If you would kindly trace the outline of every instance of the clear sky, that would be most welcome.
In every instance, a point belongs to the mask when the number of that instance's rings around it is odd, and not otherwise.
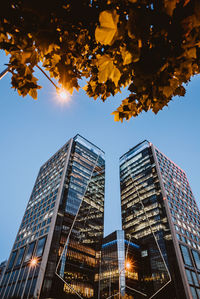
[[[152,112],[144,113],[135,119],[122,123],[114,122],[113,116],[109,114],[117,108],[121,100],[127,96],[125,91],[118,95],[109,99],[104,103],[99,100],[95,101],[87,97],[84,91],[74,93],[66,105],[58,104],[54,88],[43,75],[39,73],[39,84],[43,86],[37,101],[29,97],[22,98],[11,87],[10,81],[11,77],[8,73],[0,82],[0,194],[0,262],[8,257],[14,241],[40,166],[70,138],[78,133],[86,138],[104,150],[106,154],[106,187],[105,220],[105,235],[121,227],[120,216],[119,169],[119,157],[142,140],[147,139],[153,143],[164,153],[184,170],[185,170],[198,204],[200,196],[200,183],[199,179],[200,163],[200,76],[194,77],[187,87],[187,95],[183,98],[177,98],[155,116]],[[8,58],[0,51],[0,72],[5,68],[4,63],[8,63]]]

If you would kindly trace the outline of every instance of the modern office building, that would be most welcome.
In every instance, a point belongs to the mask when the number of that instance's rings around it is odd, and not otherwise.
[[[145,264],[143,260],[143,265],[141,265],[142,258],[141,255],[144,249],[137,243],[139,242],[127,241],[124,237],[124,230],[117,230],[104,238],[102,243],[101,262],[99,271],[99,275],[96,280],[99,280],[99,298],[112,298],[110,297],[119,298],[119,293],[122,299],[124,295],[132,296],[129,298],[139,299],[146,295],[143,291],[143,283],[141,280],[142,276],[141,271],[145,270],[141,267]],[[148,266],[147,262],[144,267]]]
[[[142,276],[140,281],[143,281],[143,291],[147,294],[147,298],[194,299],[200,298],[200,214],[185,173],[185,172],[157,149],[149,141],[144,141],[131,149],[120,158],[120,175],[121,197],[122,221],[122,227],[125,232],[125,238],[130,241],[134,238],[146,249],[141,252],[141,258],[144,260],[149,260],[149,267],[145,267],[140,272]]]
[[[31,195],[7,264],[6,270],[0,288],[0,299],[13,298],[77,298],[77,296],[84,298],[97,298],[97,287],[94,280],[99,267],[101,244],[103,236],[104,202],[105,168],[104,152],[100,149],[79,135],[71,139],[41,167]]]
[[[118,230],[103,238],[104,203],[105,169],[105,158],[102,150],[79,135],[70,140],[41,167],[26,209],[0,284],[0,299],[17,298],[34,298],[73,299],[78,298],[105,299],[111,296],[115,298],[127,295],[131,298],[138,299],[146,298],[151,299],[200,299],[200,214],[186,176],[185,172],[158,150],[149,141],[144,141],[131,149],[120,158],[120,180],[121,196],[122,230]],[[126,270],[126,261],[132,265]]]
[[[5,271],[7,263],[7,260],[6,260],[0,263],[0,284]]]
[[[121,295],[125,295],[125,272],[124,270],[125,266],[125,262],[124,231],[120,230],[117,230],[104,238],[102,244],[101,258],[101,262],[99,271],[99,275],[96,280],[99,280],[99,298],[107,298],[116,294],[119,294],[119,288],[121,291]]]

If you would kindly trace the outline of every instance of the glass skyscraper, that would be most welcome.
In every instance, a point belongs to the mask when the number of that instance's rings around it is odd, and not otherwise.
[[[185,172],[157,149],[151,142],[144,141],[132,148],[120,158],[120,178],[121,200],[122,230],[118,230],[103,238],[105,170],[105,156],[102,150],[81,136],[77,135],[71,139],[41,167],[26,209],[2,278],[0,282],[0,299],[17,298],[34,298],[73,299],[78,298],[105,299],[111,296],[119,297],[125,295],[137,299],[147,298],[152,299],[200,299],[200,214],[186,176]],[[126,269],[127,260],[131,265],[130,269]]]
[[[101,262],[99,270],[99,298],[104,299],[113,297],[114,298],[119,298],[119,291],[120,293],[120,298],[123,298],[127,294],[129,299],[134,298],[142,298],[146,294],[141,291],[142,289],[143,281],[141,284],[140,277],[140,272],[142,271],[141,258],[142,260],[141,253],[143,250],[139,244],[128,241],[124,237],[124,230],[117,230],[104,238],[103,240],[101,256]],[[127,264],[129,264],[129,268],[127,268]],[[145,264],[146,267],[149,264]],[[144,266],[144,260],[143,263]]]
[[[144,141],[131,149],[120,158],[120,175],[121,197],[122,221],[122,227],[125,232],[125,238],[131,242],[132,238],[138,240],[146,250],[141,251],[141,257],[144,261],[148,259],[149,266],[141,267],[140,272],[143,291],[148,298],[162,298],[179,299],[200,298],[200,223],[200,214],[185,173],[184,171],[163,154],[148,141]]]
[[[18,298],[77,298],[77,294],[84,298],[96,298],[97,289],[94,282],[95,275],[98,270],[100,256],[101,242],[103,235],[104,203],[105,168],[104,152],[100,149],[79,135],[71,139],[41,167],[32,192],[7,264],[6,270],[0,286],[0,298],[4,299],[13,297]],[[36,266],[31,266],[30,262],[35,257]]]
[[[101,262],[99,270],[99,278],[98,276],[99,284],[99,298],[106,298],[111,297],[119,293],[119,288],[122,296],[125,294],[125,270],[124,272],[125,264],[125,248],[124,231],[120,230],[117,230],[104,238],[102,244],[101,258]]]

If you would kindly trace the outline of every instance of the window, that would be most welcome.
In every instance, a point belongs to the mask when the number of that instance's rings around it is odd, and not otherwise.
[[[192,271],[191,272],[193,278],[194,284],[195,286],[199,286],[199,285],[196,273]]]
[[[200,297],[200,289],[196,288],[196,292],[197,292],[199,299]]]
[[[193,266],[192,263],[192,261],[190,255],[189,250],[186,246],[182,245],[180,245],[181,250],[184,262],[186,265]]]
[[[196,292],[194,287],[190,287],[191,292],[192,294],[192,298],[194,299],[198,299],[197,296]]]
[[[31,259],[31,257],[32,257],[35,245],[35,242],[34,242],[30,244],[26,253],[25,260],[25,262]]]
[[[200,260],[199,253],[194,250],[192,250],[193,260],[194,258],[195,264],[198,270],[199,269],[200,271]]]
[[[45,244],[46,238],[46,236],[40,239],[39,240],[37,245],[36,256],[42,256]]]
[[[186,269],[186,273],[188,281],[189,284],[193,284],[192,275],[191,277],[191,272],[190,271]]]
[[[13,265],[16,257],[17,251],[13,252],[12,252],[8,267],[8,269],[12,268]]]
[[[141,250],[141,257],[145,257],[149,255],[148,254],[147,250],[143,250],[142,252]]]
[[[25,247],[21,247],[23,248],[20,248],[16,263],[16,266],[19,266],[21,264],[23,257],[25,249]]]

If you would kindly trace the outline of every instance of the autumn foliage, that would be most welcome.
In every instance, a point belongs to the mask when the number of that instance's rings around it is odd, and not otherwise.
[[[169,103],[174,96],[184,96],[185,90],[183,84],[188,82],[192,76],[200,72],[200,0],[111,0],[59,0],[53,1],[41,0],[7,0],[1,2],[0,19],[0,48],[10,54],[9,69],[12,74],[12,87],[16,89],[20,95],[24,96],[28,94],[37,99],[37,91],[40,87],[34,74],[34,67],[39,64],[66,89],[72,92],[74,88],[79,89],[79,79],[86,78],[87,84],[84,88],[88,96],[96,99],[100,97],[104,102],[110,95],[114,95],[126,86],[130,92],[129,96],[123,100],[119,108],[113,113],[116,121],[134,117],[143,111],[151,110],[156,113]]]

